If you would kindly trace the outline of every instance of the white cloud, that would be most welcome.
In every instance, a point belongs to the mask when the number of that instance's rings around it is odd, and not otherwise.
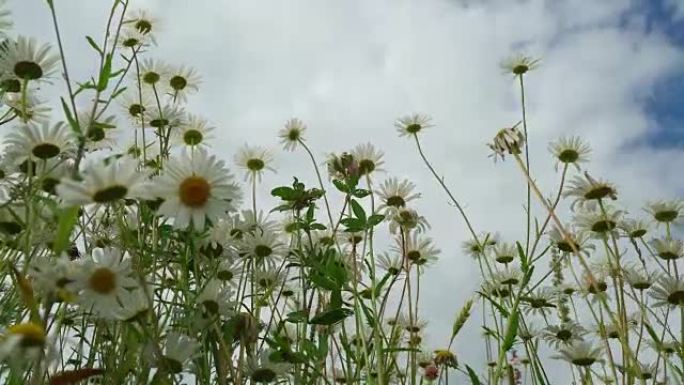
[[[557,136],[578,134],[590,140],[594,149],[592,172],[615,181],[628,208],[637,213],[644,198],[669,197],[684,191],[679,169],[684,162],[683,150],[661,150],[637,145],[653,123],[644,112],[644,101],[655,81],[674,71],[684,61],[684,52],[659,35],[619,26],[619,14],[631,6],[628,0],[598,2],[588,7],[586,0],[546,1],[503,1],[377,0],[261,2],[246,0],[188,2],[151,0],[137,2],[148,5],[162,17],[164,26],[154,56],[198,67],[205,81],[201,92],[191,104],[193,110],[209,117],[220,128],[216,151],[227,160],[244,141],[276,147],[276,131],[290,116],[297,116],[309,123],[308,140],[320,159],[322,153],[350,148],[368,140],[385,149],[388,173],[407,176],[416,181],[424,197],[418,208],[433,222],[432,234],[443,251],[439,265],[429,272],[421,292],[425,304],[422,312],[431,322],[430,340],[437,344],[448,335],[453,315],[477,284],[477,265],[460,251],[460,243],[467,238],[463,223],[420,161],[412,142],[397,137],[391,123],[397,116],[414,111],[431,113],[437,125],[422,137],[428,155],[464,204],[477,229],[502,232],[509,241],[522,234],[524,182],[512,162],[493,165],[484,145],[500,127],[519,121],[518,92],[513,77],[501,74],[498,64],[506,56],[519,50],[542,58],[542,66],[527,78],[533,173],[550,195],[557,180],[545,145]],[[84,77],[92,59],[82,34],[98,35],[96,26],[104,20],[106,8],[86,0],[59,2],[70,61]],[[14,3],[18,29],[53,39],[46,7],[21,3]],[[305,155],[281,153],[279,175],[266,178],[267,183],[288,183],[294,174],[315,182]],[[469,343],[455,346],[463,361],[481,362],[484,350],[474,321],[462,339]]]

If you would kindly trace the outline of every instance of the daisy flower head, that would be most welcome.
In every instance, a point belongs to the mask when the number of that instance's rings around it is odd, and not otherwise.
[[[255,260],[265,263],[270,266],[275,264],[275,261],[279,260],[287,250],[287,246],[282,242],[278,233],[274,231],[253,231],[244,234],[241,241],[240,251],[244,255]]]
[[[85,138],[86,142],[85,146],[87,150],[92,151],[103,149],[111,149],[118,143],[117,136],[122,132],[117,128],[114,116],[109,116],[96,120],[94,120],[89,111],[84,111],[78,114],[78,120],[80,128],[85,134]]]
[[[7,136],[6,143],[11,146],[9,151],[17,161],[21,161],[31,158],[45,160],[51,159],[75,149],[75,141],[71,131],[65,124],[60,122],[52,125],[46,123],[41,125],[35,124],[23,125],[19,127],[17,131],[12,133]]]
[[[410,202],[420,197],[421,193],[414,193],[415,184],[406,179],[399,181],[399,179],[392,177],[381,183],[379,189],[375,191],[381,202],[378,208],[378,212],[389,212],[393,209],[403,208]]]
[[[522,148],[526,140],[524,134],[518,129],[519,123],[514,126],[500,129],[493,139],[492,143],[486,144],[493,152],[492,156],[495,160],[500,157],[503,161],[506,154],[518,155],[522,153]]]
[[[56,191],[66,205],[106,204],[112,203],[124,199],[149,198],[147,175],[137,170],[136,162],[128,158],[119,158],[106,163],[92,163],[81,173],[81,180],[75,180],[68,178],[63,178],[57,186]]]
[[[540,60],[527,56],[520,54],[516,54],[504,60],[501,64],[502,69],[507,73],[511,73],[516,76],[521,76],[530,71],[537,68],[539,65]]]
[[[207,219],[214,221],[220,218],[226,217],[227,213],[236,209],[236,205],[241,199],[240,189],[233,181],[233,177],[225,166],[224,162],[217,159],[202,149],[197,149],[191,153],[185,152],[177,157],[170,159],[166,164],[164,172],[156,181],[156,196],[165,199],[157,211],[160,215],[174,219],[174,227],[182,229],[192,224],[195,230],[203,231]]]
[[[187,117],[179,127],[174,131],[176,142],[182,145],[191,147],[200,145],[207,146],[211,138],[211,134],[214,129],[206,120],[196,115],[188,114]]]
[[[676,223],[684,217],[684,200],[678,199],[668,201],[664,200],[651,202],[646,206],[646,211],[650,213],[657,222],[662,223]]]
[[[674,261],[683,257],[684,255],[684,241],[676,239],[652,239],[651,244],[654,249],[656,255],[660,258],[666,261]]]
[[[123,292],[120,298],[121,302],[121,306],[115,311],[114,318],[126,322],[130,322],[142,319],[147,315],[150,306],[148,298],[153,298],[151,289],[146,293],[144,288],[139,287],[135,289]]]
[[[37,359],[43,352],[47,344],[47,336],[43,327],[37,323],[31,322],[24,322],[10,326],[0,332],[0,362],[4,361],[8,361],[10,365],[16,367],[24,365]]]
[[[642,220],[628,219],[623,219],[617,226],[624,232],[626,236],[630,238],[635,239],[641,238],[647,234],[649,229],[649,225],[646,221]]]
[[[19,36],[15,41],[11,41],[3,53],[3,57],[0,61],[0,66],[5,74],[9,74],[23,82],[44,80],[50,76],[54,71],[59,60],[59,56],[52,53],[49,44],[39,45],[35,39]]]
[[[7,6],[7,0],[0,0],[0,36],[6,36],[7,32],[12,27],[13,23],[11,19],[11,13]]]
[[[69,301],[75,298],[74,294],[70,289],[68,285],[76,280],[78,275],[80,266],[73,262],[65,253],[60,256],[37,258],[31,261],[29,268],[29,274],[32,280],[32,284],[36,291],[45,298],[55,299],[57,301]]]
[[[382,151],[377,149],[370,143],[356,145],[357,146],[350,152],[358,164],[360,175],[369,175],[374,172],[385,171],[380,167],[385,163],[381,158],[385,155]]]
[[[666,306],[671,308],[682,307],[684,306],[684,279],[680,276],[662,275],[660,278],[652,288],[649,294],[655,301],[652,305],[657,307],[662,306]]]
[[[502,264],[508,264],[514,261],[518,255],[518,251],[516,245],[506,242],[502,242],[497,244],[493,245],[493,252],[495,261]]]
[[[376,262],[377,267],[383,270],[389,274],[393,276],[399,275],[402,271],[404,266],[401,255],[394,253],[391,254],[386,252],[381,254],[377,257]]]
[[[572,321],[566,321],[568,322],[563,322],[557,325],[550,325],[545,328],[542,333],[542,338],[553,347],[558,348],[561,346],[569,345],[575,342],[581,341],[587,332],[582,326]]]
[[[232,300],[233,294],[231,287],[223,286],[223,281],[216,279],[211,279],[206,284],[196,299],[197,303],[202,305],[204,310],[210,315],[232,316],[234,312],[235,304]]]
[[[247,376],[255,383],[274,383],[286,376],[291,367],[291,364],[277,360],[276,359],[277,353],[271,350],[264,350],[257,356],[249,357],[247,364]]]
[[[570,165],[574,165],[577,170],[580,171],[580,164],[583,163],[588,162],[589,158],[588,157],[591,152],[591,149],[588,143],[584,141],[579,137],[562,137],[549,145],[549,150],[557,160],[556,167],[557,168],[559,164]]]
[[[284,149],[288,151],[293,151],[301,141],[304,141],[303,135],[307,128],[306,124],[301,120],[296,118],[292,118],[286,122],[284,127],[278,132],[278,136],[281,140],[280,143],[283,144]]]
[[[187,96],[198,91],[201,80],[200,76],[194,68],[186,66],[181,66],[177,67],[170,67],[167,74],[168,80],[167,88],[170,96],[172,96],[174,102],[184,102],[187,100]]]
[[[145,36],[149,36],[154,42],[153,34],[158,31],[159,27],[158,23],[159,23],[158,19],[152,16],[148,11],[144,10],[136,10],[128,15],[132,15],[125,20],[124,19],[124,24],[129,28],[134,30]]]
[[[603,354],[603,350],[600,346],[596,346],[587,341],[582,340],[573,342],[571,345],[563,347],[560,351],[560,355],[556,357],[566,361],[574,365],[582,367],[587,367],[592,365],[597,362],[601,361],[601,357]]]
[[[148,36],[137,29],[133,28],[123,28],[120,33],[116,42],[117,46],[121,48],[127,49],[138,50],[147,44],[150,40]]]
[[[92,311],[105,318],[115,318],[117,310],[119,309],[122,297],[127,291],[139,287],[132,274],[131,266],[126,254],[114,248],[95,248],[90,259],[85,262],[72,285],[74,290],[77,294],[77,300],[82,307],[88,311]]]
[[[395,238],[396,244],[390,247],[394,252],[400,255],[405,255],[408,260],[412,263],[419,266],[432,263],[437,260],[437,256],[441,251],[435,247],[434,247],[432,239],[414,232],[410,236],[406,237],[403,242],[401,238]]]
[[[139,77],[141,82],[145,85],[156,88],[158,93],[160,89],[165,89],[166,85],[161,81],[166,81],[170,70],[170,67],[166,64],[158,60],[150,59],[145,59],[140,66]]]
[[[404,116],[399,118],[395,121],[394,126],[396,127],[400,137],[411,137],[433,126],[431,117],[427,115],[414,113],[414,114]]]
[[[234,160],[235,164],[246,171],[245,175],[245,179],[254,182],[261,182],[264,171],[269,170],[275,173],[275,169],[271,165],[273,162],[273,157],[270,151],[259,146],[252,146],[246,145],[235,155]]]
[[[642,291],[651,288],[657,279],[658,273],[649,271],[642,267],[635,264],[631,265],[625,266],[623,268],[623,275],[625,280],[630,286],[636,290]]]
[[[23,123],[44,124],[49,123],[51,109],[48,102],[38,97],[36,91],[32,88],[27,88],[25,96],[20,92],[6,92],[2,97],[4,104],[11,108],[13,111]]]
[[[200,345],[200,344],[196,339],[180,333],[173,331],[167,334],[163,353],[160,364],[172,373],[181,373],[184,367],[187,363],[195,354]]]
[[[575,176],[571,182],[570,182],[567,190],[563,192],[563,197],[573,197],[575,198],[571,205],[572,210],[576,207],[594,207],[597,202],[610,197],[613,201],[617,199],[617,191],[614,185],[602,179],[595,179],[585,172],[583,177],[581,176]]]
[[[611,234],[618,236],[616,228],[621,219],[624,212],[619,210],[614,209],[609,206],[605,206],[605,213],[598,210],[582,210],[575,216],[574,220],[580,230],[586,231],[591,237],[601,239],[607,237]]]
[[[595,249],[594,245],[588,242],[589,237],[586,231],[573,231],[571,226],[563,226],[566,230],[565,232],[561,231],[556,225],[551,229],[548,234],[551,244],[563,254],[570,254],[576,251],[585,256],[589,256],[591,252]]]
[[[142,95],[135,91],[126,92],[118,99],[122,109],[123,109],[127,118],[134,124],[139,125],[146,114],[153,109],[155,103],[152,96],[147,91],[143,90]]]
[[[424,216],[418,214],[416,210],[406,207],[395,209],[388,215],[390,221],[390,232],[395,233],[402,231],[408,232],[409,231],[415,231],[419,233],[426,231],[430,226],[427,220]]]
[[[160,109],[158,106],[152,106],[150,109],[146,110],[145,121],[148,122],[149,126],[159,130],[166,128],[174,128],[183,125],[185,118],[184,112],[176,106],[167,104]]]
[[[474,258],[478,258],[488,252],[493,246],[497,245],[500,241],[500,237],[498,233],[491,233],[486,232],[478,234],[478,240],[473,239],[463,242],[462,246],[462,250],[467,254]]]
[[[554,287],[545,287],[531,292],[522,298],[524,309],[527,314],[534,313],[544,315],[552,309],[556,308],[557,293]]]

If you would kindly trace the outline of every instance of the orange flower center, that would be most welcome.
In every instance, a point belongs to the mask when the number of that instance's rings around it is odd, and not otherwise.
[[[179,192],[180,200],[187,206],[195,208],[204,206],[209,199],[211,187],[205,178],[196,176],[192,176],[185,179],[181,184],[179,188]]]
[[[95,270],[91,275],[88,282],[90,289],[100,294],[106,295],[110,293],[116,289],[116,276],[114,272],[107,268],[103,267]]]

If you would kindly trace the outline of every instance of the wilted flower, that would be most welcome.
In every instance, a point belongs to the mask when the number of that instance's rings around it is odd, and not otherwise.
[[[525,141],[525,135],[517,128],[519,124],[514,125],[516,126],[501,129],[496,135],[493,140],[488,146],[493,152],[492,156],[493,156],[495,160],[499,157],[503,160],[507,154],[517,155],[522,153],[521,149],[524,145]]]

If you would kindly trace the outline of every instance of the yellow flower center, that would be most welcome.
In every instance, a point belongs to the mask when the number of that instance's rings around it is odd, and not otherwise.
[[[187,206],[195,208],[204,206],[208,200],[210,195],[211,187],[205,178],[193,176],[185,179],[181,184],[179,188],[179,192],[180,200]]]
[[[37,324],[30,322],[14,325],[8,328],[9,334],[21,336],[21,346],[25,347],[29,347],[42,346],[45,341],[45,333],[42,327]]]
[[[116,274],[112,270],[102,267],[95,270],[90,276],[88,283],[89,288],[97,293],[105,295],[110,293],[116,289]]]

